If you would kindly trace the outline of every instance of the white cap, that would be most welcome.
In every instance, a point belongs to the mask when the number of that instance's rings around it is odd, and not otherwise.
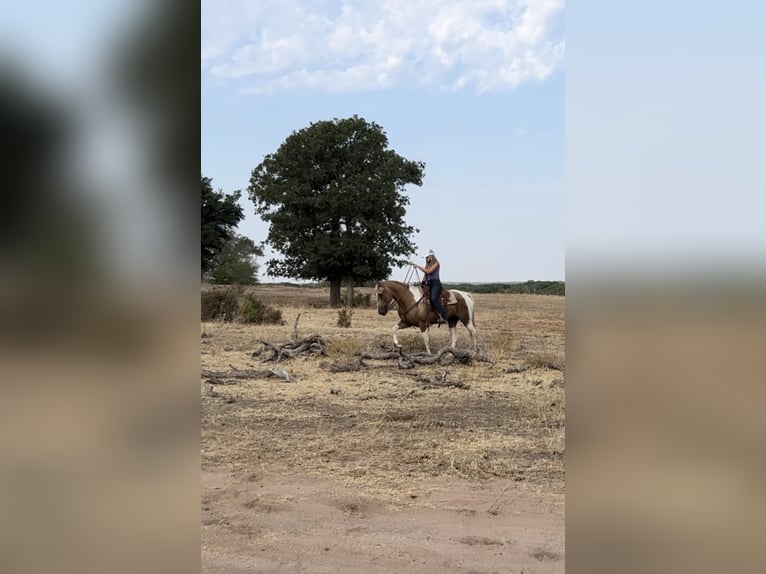
[[[432,256],[436,256],[432,248],[431,251],[430,249],[425,257]]]

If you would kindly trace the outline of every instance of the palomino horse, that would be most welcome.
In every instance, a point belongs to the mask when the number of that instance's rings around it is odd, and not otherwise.
[[[438,316],[419,285],[412,285],[396,281],[382,281],[377,283],[376,289],[378,312],[382,315],[386,315],[394,301],[398,306],[399,323],[393,327],[393,342],[396,347],[400,347],[397,335],[397,330],[415,325],[420,328],[425,345],[426,350],[430,355],[430,335],[429,326],[438,321]],[[476,351],[476,329],[474,323],[474,302],[470,293],[457,290],[444,291],[441,293],[447,315],[451,339],[451,347],[455,346],[457,338],[457,325],[458,321],[462,322],[470,332],[473,351]],[[444,301],[445,295],[449,296],[448,300]]]

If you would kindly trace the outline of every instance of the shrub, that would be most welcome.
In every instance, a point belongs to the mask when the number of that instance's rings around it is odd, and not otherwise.
[[[371,300],[371,293],[354,293],[354,307],[369,307]]]
[[[240,318],[243,323],[270,324],[283,324],[282,315],[280,310],[266,305],[260,301],[252,294],[248,293],[244,297],[240,310]]]
[[[351,326],[351,322],[353,311],[348,308],[342,308],[338,310],[338,314],[337,325],[340,327],[347,328]]]
[[[229,322],[234,321],[237,315],[239,307],[239,298],[243,289],[236,287],[224,287],[201,292],[201,321],[219,321]]]

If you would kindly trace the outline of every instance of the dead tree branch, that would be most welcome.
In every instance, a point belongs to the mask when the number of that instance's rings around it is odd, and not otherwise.
[[[350,372],[359,371],[363,369],[362,357],[357,356],[352,363],[346,364],[332,364],[329,368],[331,372]]]
[[[201,376],[205,378],[205,382],[211,385],[232,385],[236,384],[241,380],[250,380],[263,379],[275,377],[288,382],[293,382],[292,378],[285,370],[275,368],[267,370],[242,370],[232,367],[232,371],[220,371],[202,370]]]
[[[415,361],[420,364],[432,364],[438,362],[442,364],[451,364],[456,361],[461,364],[471,365],[475,362],[485,362],[492,363],[491,359],[480,350],[475,352],[467,349],[462,349],[454,347],[444,347],[434,355],[418,355]]]
[[[209,396],[215,398],[219,398],[225,402],[230,404],[236,402],[236,399],[231,395],[227,393],[220,393],[214,390],[214,388],[211,384],[207,387],[206,394]]]
[[[221,371],[201,370],[201,376],[209,379],[207,382],[214,384],[236,384],[228,381],[234,379],[250,380],[266,378],[274,376],[271,370],[245,370],[233,369],[229,371]],[[216,380],[219,382],[212,382]]]
[[[442,375],[429,377],[422,375],[415,375],[416,380],[423,383],[422,389],[432,388],[453,387],[469,390],[471,386],[461,381],[451,380],[447,379],[447,372],[445,371]]]
[[[211,385],[234,385],[238,382],[231,380],[227,380],[216,377],[209,377],[211,378],[206,378],[205,382]]]
[[[359,353],[351,364],[339,365],[332,365],[329,370],[336,372],[358,371],[367,366],[364,361],[369,360],[381,361],[396,360],[399,369],[411,369],[418,365],[429,365],[437,363],[448,365],[456,362],[469,365],[475,361],[480,362],[492,362],[482,351],[475,352],[465,349],[460,349],[453,347],[445,347],[435,354],[406,354],[401,347],[397,350],[374,353],[369,352]]]
[[[278,346],[263,340],[258,340],[262,347],[251,354],[253,358],[259,357],[262,362],[278,362],[284,358],[291,359],[303,354],[311,356],[321,355],[327,356],[326,348],[327,344],[324,338],[317,334],[311,336],[300,341],[297,341],[297,331],[293,331],[294,340]],[[266,350],[271,351],[271,355],[261,356]],[[296,320],[296,329],[297,327],[297,318]]]
[[[296,318],[294,325],[293,331],[291,336],[291,340],[294,344],[298,342],[298,322],[300,318],[301,314],[299,313]]]

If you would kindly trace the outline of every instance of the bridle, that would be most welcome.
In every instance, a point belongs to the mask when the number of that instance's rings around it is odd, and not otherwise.
[[[393,310],[392,303],[395,303],[398,307],[402,307],[400,302],[392,290],[391,289],[392,295],[392,299],[386,304],[387,312]],[[424,296],[425,295],[421,294],[420,298],[415,301],[416,302],[403,312],[401,314],[403,317],[413,309],[423,300]]]

